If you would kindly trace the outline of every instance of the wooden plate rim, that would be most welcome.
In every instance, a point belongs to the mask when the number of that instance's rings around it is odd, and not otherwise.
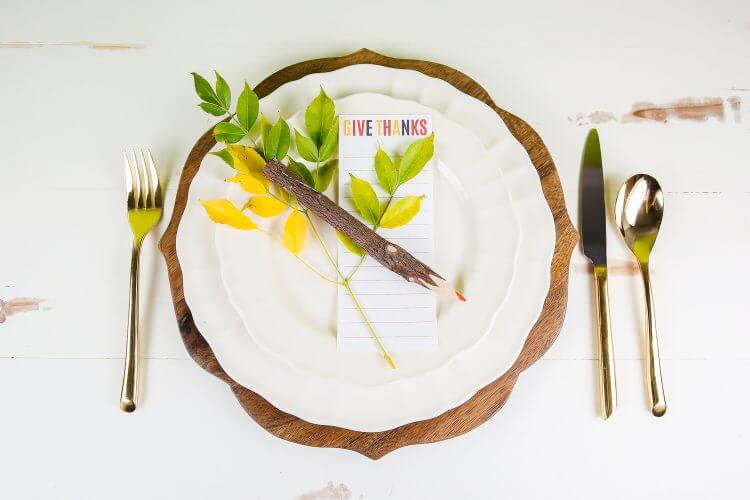
[[[498,411],[507,400],[520,373],[538,360],[557,338],[563,322],[567,303],[569,261],[578,236],[569,219],[560,182],[552,158],[538,134],[523,120],[497,106],[483,87],[466,75],[450,67],[427,61],[391,58],[366,49],[362,49],[349,55],[300,62],[279,70],[262,81],[254,90],[261,99],[282,85],[312,73],[328,72],[356,64],[373,64],[394,68],[415,70],[450,83],[459,90],[484,102],[495,110],[528,153],[539,175],[544,195],[554,218],[556,241],[551,267],[550,287],[540,316],[531,330],[520,355],[510,369],[498,379],[481,389],[465,403],[434,418],[408,424],[384,432],[361,432],[309,423],[277,409],[262,397],[232,380],[220,366],[215,356],[193,321],[191,312],[184,299],[182,272],[176,253],[176,234],[186,206],[189,187],[205,156],[216,145],[210,129],[199,139],[190,152],[181,173],[171,220],[160,242],[160,248],[166,260],[175,311],[182,339],[191,357],[204,369],[227,383],[244,409],[258,424],[277,437],[309,446],[346,448],[376,460],[402,446],[435,442],[463,434],[483,423]]]

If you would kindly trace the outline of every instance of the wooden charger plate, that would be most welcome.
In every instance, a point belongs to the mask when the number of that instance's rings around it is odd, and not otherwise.
[[[182,339],[191,357],[204,369],[228,384],[244,409],[263,428],[280,438],[309,446],[346,448],[376,460],[403,446],[435,442],[460,435],[482,424],[498,411],[507,400],[520,373],[537,361],[556,339],[562,326],[567,303],[569,260],[578,237],[569,219],[560,182],[552,158],[538,134],[523,120],[496,106],[486,91],[471,78],[449,67],[432,62],[392,58],[364,49],[345,56],[311,60],[289,66],[267,77],[254,89],[258,96],[263,98],[284,84],[314,73],[328,72],[356,64],[374,64],[393,68],[417,70],[426,75],[444,80],[463,92],[485,103],[497,112],[515,137],[525,148],[538,173],[544,194],[555,221],[556,241],[551,266],[550,286],[541,314],[532,329],[518,358],[506,373],[479,391],[465,403],[434,418],[405,425],[384,432],[359,432],[336,427],[313,424],[277,409],[262,397],[231,379],[221,367],[210,347],[195,325],[191,312],[184,298],[182,270],[176,252],[176,234],[186,206],[189,187],[204,158],[216,143],[210,129],[201,137],[189,153],[180,178],[173,214],[169,225],[160,242],[160,248],[166,260],[175,311]]]

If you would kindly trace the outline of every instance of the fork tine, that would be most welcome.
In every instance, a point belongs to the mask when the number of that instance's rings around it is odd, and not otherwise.
[[[141,177],[142,199],[142,208],[151,208],[153,204],[152,199],[152,187],[144,155],[142,149],[138,149],[137,156],[139,170],[139,174]]]
[[[127,151],[123,150],[123,154],[125,159],[126,173],[126,185],[128,189],[128,196],[129,208],[137,208],[139,203],[140,193],[140,183],[135,164],[135,156],[131,157]]]
[[[148,171],[149,171],[155,207],[160,208],[162,203],[161,196],[161,188],[159,178],[156,170],[155,165],[150,149],[146,148],[147,157]]]
[[[141,148],[141,158],[143,161],[143,166],[144,172],[148,178],[148,205],[151,209],[156,207],[156,179],[154,179],[154,175],[152,170],[151,163],[145,151]]]
[[[141,179],[137,163],[137,159],[135,155],[135,152],[132,148],[128,156],[133,174],[135,208],[140,208],[142,201],[142,190]]]
[[[135,149],[131,149],[132,156],[134,161],[134,169],[136,173],[138,193],[139,193],[139,200],[137,206],[139,208],[146,208],[147,204],[148,184],[143,172],[143,168],[142,163],[139,159]]]
[[[127,154],[125,150],[122,151],[123,154],[125,171],[126,193],[128,196],[132,195],[133,188],[133,184],[132,171],[130,167],[129,160]]]

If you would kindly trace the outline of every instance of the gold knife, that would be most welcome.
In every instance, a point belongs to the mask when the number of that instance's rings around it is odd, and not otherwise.
[[[604,419],[608,419],[614,412],[617,402],[614,355],[609,313],[607,281],[606,230],[606,212],[604,198],[604,181],[600,145],[597,130],[591,129],[586,139],[581,162],[580,207],[580,229],[583,251],[593,264],[596,289],[596,305],[597,309],[601,410]]]

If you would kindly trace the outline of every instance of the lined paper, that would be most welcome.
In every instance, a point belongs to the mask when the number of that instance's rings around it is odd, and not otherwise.
[[[434,351],[438,349],[435,294],[420,286],[406,281],[400,276],[385,268],[372,258],[366,257],[351,281],[351,287],[371,324],[389,351]],[[432,120],[430,115],[341,115],[339,139],[339,204],[361,220],[351,199],[350,173],[369,182],[374,188],[382,204],[388,199],[387,193],[379,187],[374,168],[374,156],[379,145],[393,158],[402,155],[409,143],[432,134]],[[378,233],[402,247],[429,266],[433,265],[434,246],[433,175],[434,165],[430,161],[419,175],[398,189],[392,203],[407,195],[424,195],[420,212],[409,224],[396,229],[379,229]],[[337,347],[340,352],[361,352],[378,351],[377,346],[354,302],[343,287],[338,287]],[[339,242],[338,249],[338,263],[346,276],[360,262],[360,257],[352,253]],[[395,135],[395,124],[399,124],[399,135]],[[421,126],[414,127],[415,119]]]

